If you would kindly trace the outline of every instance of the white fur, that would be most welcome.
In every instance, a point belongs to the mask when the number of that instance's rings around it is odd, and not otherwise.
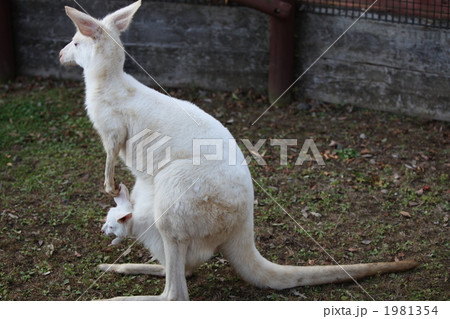
[[[66,6],[66,11],[78,29],[72,41],[59,53],[62,64],[77,64],[83,67],[86,86],[86,106],[88,115],[101,138],[106,152],[105,190],[116,197],[118,193],[114,180],[114,165],[117,157],[126,158],[126,140],[145,129],[149,129],[170,137],[171,159],[169,164],[153,171],[153,176],[129,167],[137,180],[130,198],[134,205],[131,227],[127,229],[135,237],[141,236],[140,240],[164,267],[153,265],[152,269],[137,265],[100,265],[101,269],[130,273],[135,273],[144,268],[143,272],[166,275],[166,287],[160,296],[137,296],[118,300],[188,300],[188,293],[185,275],[212,256],[215,251],[220,249],[236,270],[244,279],[258,286],[280,289],[303,285],[317,284],[349,280],[348,276],[339,266],[317,267],[298,267],[277,265],[264,259],[255,248],[253,234],[253,187],[249,170],[245,165],[229,166],[227,160],[228,141],[233,138],[229,131],[215,119],[194,105],[159,93],[143,85],[123,71],[124,55],[119,37],[120,32],[126,29],[142,2],[138,1],[109,15],[102,20],[97,20]],[[194,138],[221,138],[224,142],[224,161],[204,161],[200,166],[194,166],[192,156],[192,142]],[[380,264],[344,266],[355,279],[379,272],[395,271],[414,267],[413,263],[384,263]],[[243,163],[244,157],[239,149],[236,163]],[[163,158],[162,154],[154,159],[156,163]]]
[[[125,185],[121,184],[120,187],[120,191],[119,195],[114,198],[117,205],[109,210],[104,224],[101,229],[106,235],[110,236],[114,235],[118,238],[113,239],[110,245],[116,245],[120,243],[123,239],[127,237],[131,237],[130,231],[126,227],[131,223],[127,222],[132,218],[132,212],[133,210],[132,205],[129,199],[129,194],[128,190]]]

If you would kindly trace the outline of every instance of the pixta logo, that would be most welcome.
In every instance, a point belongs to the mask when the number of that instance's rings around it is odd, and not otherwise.
[[[160,169],[170,162],[171,152],[171,148],[165,144],[170,141],[173,137],[165,136],[158,132],[154,132],[148,129],[143,130],[126,141],[126,155],[125,164],[141,172],[145,172],[150,175],[153,175],[155,168]]]
[[[240,165],[247,165],[254,159],[258,165],[268,165],[260,151],[266,142],[266,139],[261,139],[254,143],[247,139],[242,139],[241,142],[250,154],[244,158],[240,153],[236,140],[232,139],[192,139],[192,150],[184,149],[184,151],[191,151],[192,157],[192,165],[196,166],[205,164],[209,161],[221,161],[231,166]],[[171,148],[168,142],[173,138],[149,129],[145,129],[126,141],[126,153],[125,164],[130,167],[153,176],[156,170],[161,169],[171,161]],[[314,161],[320,166],[326,165],[316,145],[312,139],[306,139],[295,161],[295,165],[303,165],[304,162]],[[280,156],[279,165],[288,165],[288,147],[297,145],[297,139],[270,139],[270,145],[279,149]],[[186,148],[190,147],[187,143]]]
[[[247,139],[240,140],[244,145],[252,157],[247,156],[241,163],[237,162],[237,145],[234,139],[225,140],[221,139],[194,139],[192,144],[193,148],[193,165],[201,165],[203,159],[210,161],[227,161],[230,166],[237,165],[248,165],[253,157],[256,161],[258,165],[268,165],[260,153],[261,147],[266,143],[266,139],[260,139],[254,145]],[[303,165],[304,162],[313,161],[324,167],[325,163],[316,145],[312,139],[306,139],[298,155],[295,165]],[[288,165],[288,146],[297,146],[297,139],[272,139],[269,145],[279,147],[280,155],[280,165]]]

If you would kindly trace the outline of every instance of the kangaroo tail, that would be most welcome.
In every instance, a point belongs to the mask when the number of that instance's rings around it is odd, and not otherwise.
[[[241,232],[227,241],[222,247],[222,251],[231,264],[242,278],[255,286],[276,289],[285,289],[300,286],[317,285],[331,283],[336,283],[350,281],[359,279],[374,275],[395,272],[406,271],[419,265],[415,260],[408,260],[397,262],[387,262],[349,265],[313,266],[289,266],[279,265],[271,262],[262,257],[255,246],[252,232]]]

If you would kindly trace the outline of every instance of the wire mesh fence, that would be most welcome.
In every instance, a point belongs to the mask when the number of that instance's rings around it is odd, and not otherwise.
[[[359,17],[368,7],[374,4],[370,10],[362,18],[388,22],[412,24],[440,28],[450,29],[450,0],[345,0],[296,0],[298,10],[306,12],[311,12],[320,14],[345,16],[355,18]],[[191,4],[231,6],[239,5],[239,1],[227,0],[148,0],[152,1],[185,4]],[[259,0],[263,2],[269,0]]]
[[[338,15],[356,18],[360,16],[367,8],[373,4],[373,7],[365,14],[363,18],[388,22],[412,24],[440,28],[450,29],[450,0],[349,0],[298,0],[300,10],[304,11],[330,15]]]

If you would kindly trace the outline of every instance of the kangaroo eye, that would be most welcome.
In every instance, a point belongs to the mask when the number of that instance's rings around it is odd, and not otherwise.
[[[76,47],[80,44],[76,42],[77,43],[74,43],[75,48]]]

